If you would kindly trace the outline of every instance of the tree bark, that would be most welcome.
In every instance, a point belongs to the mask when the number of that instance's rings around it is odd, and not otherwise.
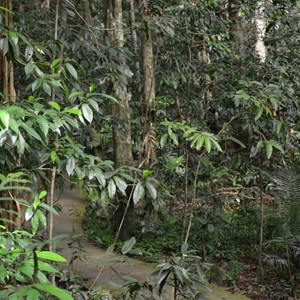
[[[114,95],[117,99],[118,103],[112,103],[113,129],[113,142],[115,167],[118,168],[122,166],[133,166],[131,134],[131,120],[129,102],[129,94],[127,91],[127,79],[126,74],[116,71],[113,86]],[[112,44],[119,50],[119,64],[126,69],[126,59],[123,52],[124,40],[123,21],[122,0],[107,0],[106,23],[107,36]],[[127,211],[125,219],[119,236],[121,239],[125,239],[130,235],[132,227],[132,217],[134,209],[133,201],[130,199],[119,199],[118,203],[118,207],[115,214],[115,232],[117,232],[126,208],[126,202],[130,201],[129,209]],[[130,191],[128,191],[128,195],[131,195]]]
[[[5,98],[9,100],[10,103],[15,102],[16,95],[14,87],[14,74],[13,63],[12,61],[8,61],[7,57],[3,55],[1,51],[0,58],[1,56],[0,65],[0,78],[1,90]],[[3,11],[4,18],[3,19],[3,25],[10,27],[12,26],[12,14],[7,11]],[[11,11],[12,11],[12,0],[0,0],[0,5],[5,8]],[[0,36],[2,36],[2,34],[0,31]]]
[[[267,56],[267,50],[264,41],[265,36],[266,32],[266,23],[263,17],[265,5],[264,1],[259,1],[256,8],[255,20],[256,30],[256,39],[255,50],[259,58],[261,63],[265,63]]]
[[[245,37],[244,33],[242,20],[240,16],[239,17],[239,12],[241,4],[241,1],[237,0],[229,0],[228,3],[228,8],[229,18],[231,22],[230,26],[230,30],[233,35],[233,39],[235,46],[236,53],[240,55],[240,56],[244,56],[245,54]]]
[[[146,168],[150,167],[152,162],[155,158],[156,138],[155,129],[155,63],[153,50],[153,46],[152,35],[148,20],[148,11],[146,7],[142,7],[141,17],[142,23],[144,26],[142,32],[142,51],[143,63],[144,85],[144,105],[145,127],[143,139],[143,159],[140,165]]]

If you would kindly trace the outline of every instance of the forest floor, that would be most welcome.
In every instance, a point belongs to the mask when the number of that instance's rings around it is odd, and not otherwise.
[[[82,235],[79,239],[80,244],[76,243],[74,238],[63,239],[56,247],[67,260],[66,268],[70,268],[78,275],[86,281],[88,285],[100,285],[107,289],[112,290],[115,283],[121,285],[125,283],[121,276],[130,276],[135,278],[140,281],[147,279],[155,270],[155,265],[131,258],[125,258],[123,256],[113,253],[108,254],[107,252],[90,242]],[[82,233],[81,222],[85,207],[87,203],[83,195],[80,194],[79,190],[75,189],[71,191],[67,190],[60,195],[59,203],[62,208],[61,214],[54,219],[54,236],[75,234],[77,235]],[[232,293],[224,288],[211,285],[212,293],[207,293],[206,300],[242,300],[251,299],[241,295]],[[73,256],[82,257],[82,260],[78,259],[70,266],[70,262]],[[164,299],[172,298],[167,296]]]

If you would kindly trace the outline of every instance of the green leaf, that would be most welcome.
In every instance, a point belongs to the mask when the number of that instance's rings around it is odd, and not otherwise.
[[[183,137],[183,138],[187,138],[191,133],[194,133],[198,131],[194,128],[189,128],[188,130],[184,132]]]
[[[52,91],[50,85],[46,82],[44,80],[43,84],[43,88],[47,95],[48,94],[50,97],[52,93]]]
[[[38,214],[34,214],[34,215],[31,219],[31,223],[32,231],[33,235],[35,235],[38,229],[39,225],[39,219],[37,215]]]
[[[31,205],[26,209],[25,214],[25,221],[27,221],[31,219],[34,214],[33,206]]]
[[[81,110],[77,108],[73,107],[75,108],[71,108],[65,109],[64,108],[63,113],[68,113],[76,115],[81,115]]]
[[[109,198],[111,199],[115,196],[116,192],[116,186],[113,180],[111,179],[108,184],[108,190]]]
[[[42,198],[46,197],[47,193],[47,191],[43,190],[45,191],[41,191],[38,197],[39,200],[44,199]]]
[[[2,51],[2,55],[4,56],[8,53],[9,49],[9,43],[7,38],[2,38],[0,41],[0,48]]]
[[[154,171],[152,170],[143,170],[143,178],[149,177],[149,176],[153,174]]]
[[[131,251],[134,246],[136,242],[136,241],[135,237],[133,237],[131,238],[125,242],[122,248],[122,254],[125,255]]]
[[[51,273],[59,273],[59,271],[51,265],[48,263],[40,260],[39,262],[38,260],[38,266],[39,270]],[[31,266],[34,266],[34,260],[32,259],[30,259],[26,261],[26,265],[27,264]]]
[[[39,290],[45,292],[46,292],[57,297],[62,300],[74,300],[74,299],[70,294],[70,293],[65,290],[59,288],[50,284],[42,283],[38,283],[40,284],[34,284],[33,286]]]
[[[37,78],[32,84],[32,90],[33,92],[40,88],[43,82],[43,78]]]
[[[136,204],[144,197],[145,191],[145,190],[141,182],[138,182],[136,186],[135,187],[133,195],[133,199],[135,205]]]
[[[106,190],[104,190],[101,192],[100,199],[100,203],[102,208],[105,209],[106,209],[107,206],[109,202],[109,199],[108,194]]]
[[[24,138],[22,134],[21,135],[21,131],[20,133],[19,131],[18,138],[17,146],[19,154],[23,154],[24,152],[26,143]]]
[[[242,147],[242,148],[246,148],[245,144],[243,144],[240,140],[233,137],[227,137],[226,140],[230,140],[236,143]]]
[[[75,160],[73,156],[72,156],[68,158],[66,168],[68,175],[70,176],[72,175],[75,168]]]
[[[65,117],[63,117],[65,121],[69,124],[74,128],[79,129],[79,125],[77,120],[74,118],[70,117],[66,115],[63,116]],[[81,112],[80,113],[81,115]]]
[[[275,140],[271,140],[271,143],[273,147],[283,153],[284,153],[284,150],[281,145],[276,142]]]
[[[109,254],[113,253],[114,249],[114,244],[113,244],[107,248],[106,253]]]
[[[5,11],[6,12],[10,13],[10,14],[14,15],[16,14],[12,11],[6,8],[7,7],[0,6],[0,9]]]
[[[81,91],[74,91],[76,92],[72,92],[68,97],[69,100],[71,100],[71,99],[83,94],[83,92]]]
[[[69,73],[76,79],[78,79],[78,75],[76,70],[73,65],[69,64],[71,63],[66,63],[65,65]]]
[[[42,139],[38,133],[31,127],[26,123],[22,123],[21,125],[29,135],[42,143],[44,143]]]
[[[98,95],[108,99],[116,103],[119,103],[119,101],[114,97],[110,95],[106,94],[99,93]]]
[[[49,105],[58,111],[60,111],[60,109],[61,109],[59,104],[58,103],[53,101],[49,101],[49,103],[48,101]]]
[[[160,140],[160,147],[163,148],[166,144],[168,138],[168,134],[163,134]]]
[[[57,161],[58,157],[57,152],[53,150],[54,151],[51,151],[50,155],[52,163],[55,163]]]
[[[255,121],[258,121],[262,115],[264,108],[263,106],[260,106],[257,111],[255,118]]]
[[[213,139],[211,139],[212,142],[215,148],[220,152],[222,152],[223,151],[221,147],[217,141]]]
[[[207,137],[205,137],[205,147],[207,152],[210,153],[212,147],[211,138]]]
[[[281,121],[276,120],[275,129],[276,136],[277,134],[278,136],[280,132],[283,124]]]
[[[58,254],[48,251],[37,251],[36,253],[38,258],[40,259],[44,259],[57,262],[67,262],[67,260],[63,257]]]
[[[26,75],[27,75],[32,73],[36,66],[33,62],[28,62],[30,63],[27,63],[25,67],[25,71]]]
[[[102,187],[105,187],[106,183],[106,180],[102,172],[103,171],[97,170],[95,170],[95,174],[94,174],[97,179],[99,183]]]
[[[93,99],[89,99],[88,101],[91,106],[93,107],[96,112],[99,112],[99,107],[98,103],[94,100]]]
[[[49,212],[56,215],[59,215],[59,213],[52,207],[45,203],[40,203],[40,207],[42,207],[48,211]]]
[[[146,183],[146,187],[148,191],[149,192],[152,199],[155,200],[157,197],[157,191],[155,187],[154,188],[153,184],[148,181]]]
[[[92,122],[93,118],[93,112],[91,108],[88,106],[90,105],[84,104],[82,106],[82,112],[85,119],[90,123]]]
[[[269,159],[271,158],[273,151],[273,147],[271,142],[270,141],[266,141],[265,143],[265,147],[268,160]]]
[[[57,67],[60,62],[61,62],[62,58],[57,58],[59,59],[55,59],[52,63],[50,67],[52,68],[50,69],[53,69]]]
[[[116,184],[116,185],[121,193],[125,196],[126,196],[126,191],[127,185],[125,181],[119,177],[118,176],[114,176],[113,178]]]
[[[188,248],[189,247],[188,243],[183,243],[181,246],[181,253],[183,254],[187,254]]]
[[[0,110],[0,119],[5,128],[8,128],[10,124],[10,115],[7,111],[3,110]]]
[[[49,125],[47,119],[41,116],[38,116],[37,118],[37,122],[39,125],[39,126],[45,137],[47,137],[49,130]]]
[[[27,290],[26,293],[27,299],[34,300],[39,300],[41,295],[39,291],[35,289],[31,288]]]
[[[37,210],[35,217],[36,216],[37,216],[39,220],[39,221],[43,226],[46,230],[47,222],[47,220],[45,215],[41,210]]]
[[[203,145],[206,137],[204,136],[206,135],[202,135],[197,138],[196,149],[197,150],[199,151]]]

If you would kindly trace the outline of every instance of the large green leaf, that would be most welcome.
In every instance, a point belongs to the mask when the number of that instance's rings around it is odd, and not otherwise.
[[[43,143],[43,141],[39,134],[36,131],[36,130],[31,127],[26,123],[22,123],[21,126],[25,129],[29,136],[30,136]]]
[[[76,70],[73,65],[69,64],[71,63],[66,63],[65,65],[69,73],[76,79],[78,79],[78,75]]]
[[[135,237],[133,237],[131,238],[125,242],[122,248],[122,254],[125,255],[131,251],[134,246],[136,242],[136,241]]]
[[[126,196],[126,191],[127,185],[125,181],[119,177],[118,176],[114,176],[113,178],[120,192],[125,196]]]
[[[10,114],[5,110],[0,110],[0,119],[5,128],[8,128],[10,123]]]
[[[75,168],[75,160],[73,156],[72,156],[68,158],[66,168],[67,172],[69,176],[72,175]]]
[[[63,257],[58,254],[48,251],[37,251],[36,253],[38,258],[40,259],[44,259],[57,262],[66,262],[67,260]]]
[[[84,104],[82,106],[82,112],[85,119],[90,123],[92,122],[93,118],[93,112],[91,108],[88,106],[90,105]]]
[[[108,190],[109,198],[111,199],[115,196],[116,192],[116,187],[115,182],[111,179],[108,184]]]
[[[39,290],[45,292],[46,292],[57,297],[62,300],[74,300],[74,299],[70,294],[70,293],[65,290],[59,288],[50,284],[42,283],[44,284],[34,284],[33,286]]]
[[[153,184],[148,181],[146,183],[146,187],[148,191],[149,192],[152,199],[155,200],[157,197],[157,191]]]
[[[136,186],[135,187],[133,195],[133,199],[135,205],[136,204],[144,197],[145,191],[145,190],[141,182],[138,182]]]
[[[47,137],[49,130],[49,125],[47,119],[41,116],[38,116],[37,118],[37,122],[39,126],[45,137]]]

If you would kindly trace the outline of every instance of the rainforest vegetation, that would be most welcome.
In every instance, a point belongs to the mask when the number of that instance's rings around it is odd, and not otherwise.
[[[214,283],[254,299],[300,299],[300,154],[299,150],[300,126],[300,83],[298,79],[300,56],[300,1],[294,0],[0,0],[0,299],[138,299],[153,299],[173,284],[174,290],[173,299],[202,299],[207,283]],[[56,201],[56,192],[78,187],[88,201],[82,221],[86,236],[101,248],[160,264],[156,282],[133,282],[121,296],[80,285],[76,290],[70,275],[68,284],[62,279],[60,263],[66,260],[55,247],[57,238],[53,233],[53,217],[65,208]]]

